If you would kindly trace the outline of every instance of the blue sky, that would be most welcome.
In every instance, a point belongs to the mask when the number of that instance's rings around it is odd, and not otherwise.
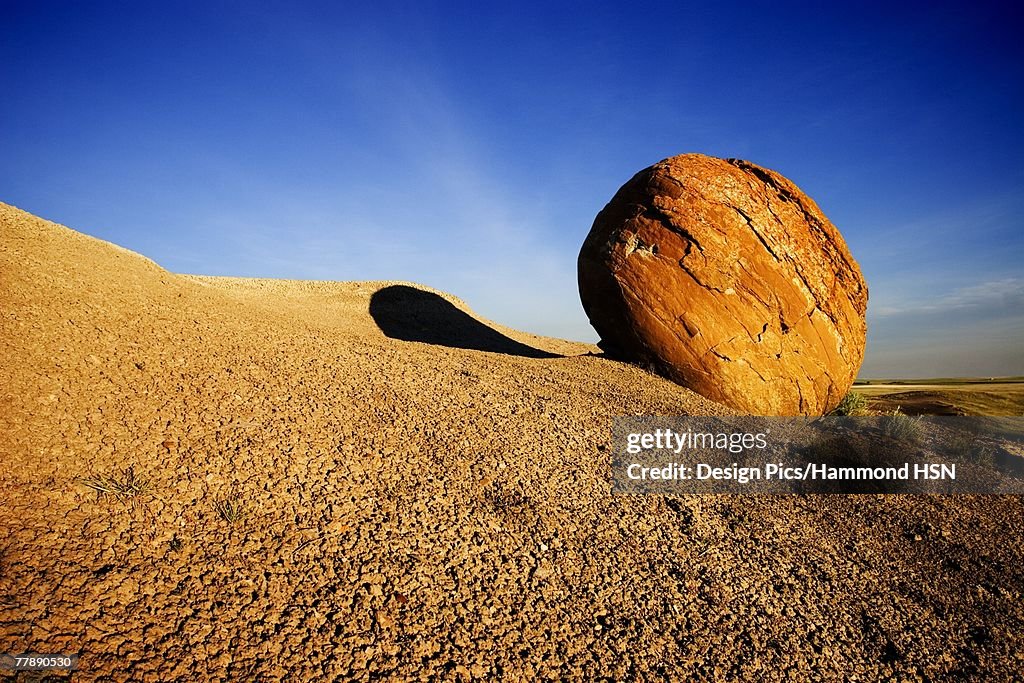
[[[578,301],[575,258],[597,212],[633,173],[667,156],[688,152],[745,158],[781,172],[802,187],[840,228],[870,285],[869,340],[862,376],[1024,375],[1024,56],[1010,4],[863,4],[824,9],[808,3],[651,3],[640,5],[489,3],[1,3],[0,200],[139,252],[175,272],[336,280],[397,279],[421,282],[459,295],[482,315],[517,328],[568,338],[595,340]]]

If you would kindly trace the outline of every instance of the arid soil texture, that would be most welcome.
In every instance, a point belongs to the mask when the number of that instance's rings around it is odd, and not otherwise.
[[[1014,680],[1024,669],[1024,506],[1019,498],[878,496],[704,497],[617,496],[610,493],[610,423],[617,414],[710,414],[724,409],[638,368],[602,358],[586,345],[517,333],[477,319],[458,299],[408,284],[261,281],[179,276],[123,249],[0,204],[0,652],[79,653],[75,681],[550,680]]]

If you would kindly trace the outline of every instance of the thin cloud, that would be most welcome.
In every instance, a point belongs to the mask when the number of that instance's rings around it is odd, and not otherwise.
[[[963,312],[970,309],[990,309],[1008,312],[1024,310],[1024,280],[1012,277],[978,283],[959,288],[928,301],[920,301],[901,306],[888,306],[872,311],[875,316],[883,317],[958,312]]]

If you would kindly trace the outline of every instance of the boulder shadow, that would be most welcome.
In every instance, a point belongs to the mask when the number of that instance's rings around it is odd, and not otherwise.
[[[561,356],[534,348],[516,341],[483,324],[438,295],[412,287],[401,285],[392,285],[377,291],[370,297],[369,312],[380,329],[389,338],[437,345],[533,358],[557,358]]]

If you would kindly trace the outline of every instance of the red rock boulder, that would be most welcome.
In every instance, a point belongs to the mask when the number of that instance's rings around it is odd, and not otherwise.
[[[704,396],[741,411],[764,415],[821,415],[833,409],[850,388],[864,356],[868,288],[840,233],[811,199],[782,175],[746,161],[687,154],[662,161],[634,175],[599,213],[578,257],[578,276],[582,304],[608,355],[649,365],[663,375]]]

